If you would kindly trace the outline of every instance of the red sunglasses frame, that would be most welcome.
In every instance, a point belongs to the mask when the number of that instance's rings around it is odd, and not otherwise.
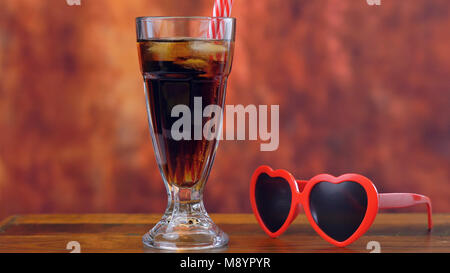
[[[431,230],[433,225],[432,220],[432,208],[430,199],[426,196],[412,193],[389,193],[379,194],[375,186],[371,180],[359,174],[345,174],[337,177],[327,174],[320,174],[315,176],[309,180],[296,180],[292,174],[285,170],[274,170],[268,166],[261,166],[256,169],[251,178],[250,193],[250,197],[252,209],[260,226],[270,237],[275,238],[284,233],[303,207],[308,220],[315,231],[324,239],[335,246],[344,247],[352,243],[362,236],[370,227],[375,219],[379,209],[399,208],[403,208],[425,203],[427,205],[428,219],[428,229]],[[344,241],[339,241],[335,240],[326,234],[317,224],[314,220],[310,210],[310,202],[309,197],[311,191],[316,184],[324,181],[337,184],[347,181],[352,181],[361,185],[365,190],[367,194],[367,206],[366,213],[362,222],[355,232],[348,238]],[[264,173],[272,177],[280,177],[288,182],[291,190],[291,205],[289,213],[284,223],[276,232],[272,232],[267,228],[262,219],[257,208],[255,197],[255,189],[258,176]]]

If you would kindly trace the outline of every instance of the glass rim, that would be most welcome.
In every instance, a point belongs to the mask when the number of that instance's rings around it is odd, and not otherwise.
[[[139,16],[141,17],[136,17],[136,22],[143,21],[162,20],[175,20],[182,19],[189,20],[193,19],[200,20],[206,20],[208,21],[220,19],[221,20],[227,20],[236,21],[236,17],[222,17],[202,16]]]

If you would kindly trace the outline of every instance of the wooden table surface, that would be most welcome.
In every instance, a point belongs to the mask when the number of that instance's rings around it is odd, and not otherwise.
[[[211,214],[212,219],[230,236],[229,246],[218,251],[231,252],[371,252],[366,249],[368,241],[378,241],[381,246],[381,252],[450,252],[450,214],[433,214],[434,228],[431,233],[427,232],[426,214],[379,214],[370,230],[356,242],[345,248],[338,248],[331,245],[319,237],[309,225],[304,215],[299,215],[287,232],[277,239],[272,239],[263,233],[252,214]],[[65,248],[68,242],[73,241],[80,242],[81,252],[155,252],[155,250],[142,246],[141,236],[158,221],[161,215],[153,214],[148,215],[140,214],[74,214],[52,215],[38,214],[34,215],[17,215],[9,217],[0,223],[0,252],[71,252]]]

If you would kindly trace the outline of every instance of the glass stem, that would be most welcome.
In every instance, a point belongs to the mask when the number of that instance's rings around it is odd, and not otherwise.
[[[185,229],[189,229],[194,227],[198,224],[204,220],[204,218],[209,218],[209,217],[204,207],[203,200],[203,196],[201,192],[194,187],[190,188],[183,188],[172,185],[171,190],[171,194],[172,200],[171,204],[173,207],[171,218],[169,221],[168,231],[174,231],[181,228]]]

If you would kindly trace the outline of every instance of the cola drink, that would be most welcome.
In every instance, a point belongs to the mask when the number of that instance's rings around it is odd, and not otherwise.
[[[226,81],[231,69],[234,42],[227,40],[197,39],[175,39],[138,40],[138,49],[141,69],[144,79],[146,93],[148,116],[152,134],[152,139],[156,155],[163,177],[169,185],[175,185],[179,187],[201,187],[206,180],[214,159],[215,150],[217,146],[217,139],[208,140],[203,136],[199,139],[194,137],[195,126],[200,126],[191,121],[190,128],[182,128],[191,132],[191,138],[178,140],[172,136],[172,125],[180,118],[171,116],[173,107],[177,105],[186,105],[194,116],[194,98],[201,98],[202,106],[217,105],[223,109],[225,99]],[[202,124],[206,123],[210,117],[202,117]]]

